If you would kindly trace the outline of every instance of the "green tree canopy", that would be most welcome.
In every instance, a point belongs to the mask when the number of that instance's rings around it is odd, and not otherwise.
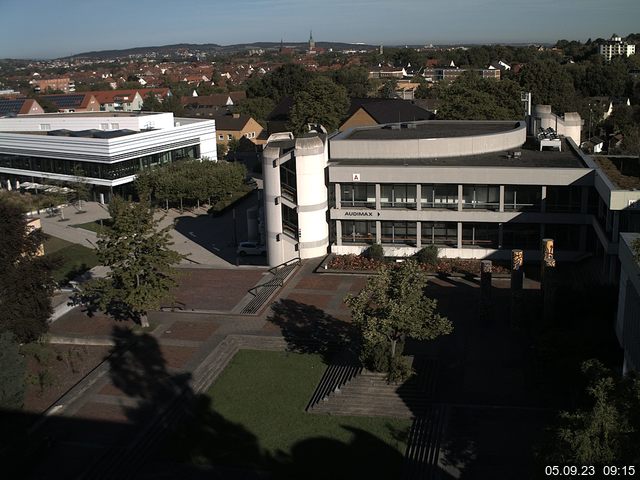
[[[616,375],[596,360],[589,360],[583,364],[582,370],[588,382],[584,407],[571,412],[563,412],[560,416],[559,426],[555,430],[555,436],[545,455],[544,461],[575,465],[638,464],[640,460],[640,379],[636,373],[621,377]]]
[[[338,85],[342,85],[347,91],[347,95],[352,98],[357,97],[363,98],[368,96],[372,86],[369,77],[369,72],[363,67],[355,66],[336,70],[333,75],[333,79]]]
[[[139,321],[144,326],[148,326],[147,317],[148,311],[159,307],[161,301],[169,295],[169,290],[176,285],[174,267],[184,257],[170,249],[171,241],[169,235],[170,226],[160,229],[158,220],[154,220],[153,213],[147,202],[131,203],[115,197],[109,205],[109,212],[113,220],[111,228],[100,230],[99,235],[97,254],[102,264],[110,268],[110,272],[106,278],[92,280],[86,284],[81,294],[81,299],[92,308],[98,308],[119,317]]]
[[[275,103],[269,97],[254,97],[245,99],[237,108],[238,113],[249,115],[257,121],[264,127],[266,127],[266,120],[269,114],[275,108]]]
[[[23,405],[25,387],[24,383],[25,375],[25,363],[24,359],[19,352],[19,346],[13,339],[13,335],[9,332],[2,332],[0,335],[0,408],[5,409],[20,409]]]
[[[11,331],[18,342],[27,342],[35,340],[47,331],[47,322],[52,312],[51,299],[55,283],[51,273],[53,266],[52,261],[39,255],[45,236],[40,229],[31,229],[19,205],[11,202],[2,197],[0,201],[0,274],[0,331]]]
[[[544,104],[551,105],[553,111],[559,114],[571,111],[576,111],[576,102],[577,98],[572,78],[565,67],[554,61],[546,60],[548,61],[535,61],[525,66],[520,73],[519,82],[521,87],[526,91],[532,92],[533,104]]]
[[[294,97],[294,104],[290,116],[291,129],[297,134],[305,133],[307,124],[322,124],[330,133],[338,128],[348,109],[349,103],[346,89],[326,77],[316,77],[307,84],[304,89],[296,93]]]
[[[292,96],[297,92],[303,89],[306,85],[315,75],[297,64],[287,63],[278,68],[274,71],[261,76],[252,76],[247,82],[247,97],[268,97],[277,103],[282,97],[288,96]]]
[[[392,359],[402,354],[395,348],[406,337],[421,340],[429,340],[451,333],[453,329],[452,322],[437,313],[437,301],[426,296],[424,290],[427,284],[426,276],[415,261],[407,260],[397,268],[383,267],[376,276],[369,277],[366,285],[358,295],[347,295],[345,302],[350,309],[354,325],[358,328],[362,336],[363,356],[367,357],[371,351],[381,345],[387,345]]]
[[[517,83],[507,79],[499,81],[491,79],[485,79],[472,72],[466,72],[450,84],[441,83],[434,87],[434,95],[440,100],[437,118],[451,120],[515,120],[523,118],[524,112],[520,99],[520,89]]]

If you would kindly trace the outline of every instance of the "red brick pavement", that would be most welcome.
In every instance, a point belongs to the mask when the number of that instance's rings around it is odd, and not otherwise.
[[[160,344],[160,349],[162,357],[166,362],[167,368],[174,369],[183,369],[186,364],[199,349],[193,347],[173,346]]]
[[[129,419],[126,413],[130,407],[93,402],[88,402],[82,406],[74,416],[75,418],[79,418],[93,420],[107,421],[119,423],[129,423]]]
[[[177,321],[165,329],[161,335],[161,338],[167,338],[194,341],[206,341],[219,327],[218,323],[210,322],[199,322]]]
[[[239,270],[195,269],[180,269],[181,275],[178,280],[179,285],[173,293],[177,302],[185,303],[187,309],[195,309],[225,311],[229,311],[246,295],[248,290],[259,282],[263,276],[266,270],[259,270],[243,269]]]
[[[134,322],[118,322],[111,318],[101,313],[97,313],[90,317],[80,309],[75,309],[54,322],[50,327],[49,331],[53,334],[64,335],[68,334],[87,335],[103,335],[110,336],[115,326],[122,328],[133,328]]]

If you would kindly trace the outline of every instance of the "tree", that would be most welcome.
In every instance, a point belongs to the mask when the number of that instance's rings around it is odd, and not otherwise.
[[[20,355],[18,344],[14,341],[13,336],[10,332],[4,332],[0,334],[0,408],[5,409],[20,409],[23,405],[25,387],[24,383],[25,373],[25,363],[24,358]]]
[[[291,111],[290,118],[291,129],[297,134],[305,133],[307,124],[322,124],[330,133],[338,128],[346,113],[349,106],[349,102],[345,88],[336,84],[330,79],[326,77],[317,77],[310,81],[303,90],[296,93],[294,97],[294,104]]]
[[[586,392],[585,406],[572,412],[563,412],[560,416],[558,427],[553,431],[554,437],[544,458],[545,462],[550,461],[566,464],[603,465],[613,463],[637,464],[640,460],[640,379],[636,373],[621,377],[616,375],[596,360],[590,360],[583,363],[582,372],[588,380]]]
[[[380,98],[395,98],[395,93],[397,89],[397,79],[390,79],[385,81],[379,91]]]
[[[239,105],[237,109],[238,113],[248,115],[253,118],[264,127],[266,127],[266,119],[275,106],[274,102],[270,98],[264,97],[256,97],[252,98],[248,98]]]
[[[434,87],[435,93],[440,102],[438,113],[438,119],[457,120],[511,120],[523,118],[524,113],[520,100],[520,89],[516,83],[510,80],[497,81],[492,79],[484,79],[472,72],[466,72],[449,85],[442,83]]]
[[[146,195],[141,195],[142,201],[138,203],[127,202],[117,197],[113,199],[109,206],[109,211],[113,220],[111,228],[100,230],[99,235],[97,254],[102,264],[110,268],[107,277],[90,281],[81,293],[81,300],[93,309],[99,308],[118,317],[139,321],[142,326],[148,326],[147,314],[150,309],[159,308],[161,300],[167,297],[170,289],[176,285],[174,267],[184,257],[168,247],[172,244],[169,235],[170,226],[158,229],[159,221],[154,219],[152,210],[146,201]]]
[[[297,92],[305,88],[307,84],[315,75],[300,65],[288,63],[283,65],[274,71],[260,77],[253,75],[247,82],[247,97],[266,97],[271,98],[275,103],[279,102],[282,97],[288,96],[292,96]]]
[[[84,170],[78,165],[74,165],[73,171],[74,179],[72,183],[72,187],[75,192],[75,198],[78,203],[78,207],[79,211],[82,211],[82,202],[89,200],[89,187],[86,180]]]
[[[532,94],[534,104],[547,104],[552,106],[553,111],[560,113],[575,111],[576,107],[576,93],[574,88],[573,81],[567,70],[561,65],[553,61],[535,61],[525,66],[520,74],[519,82],[521,87]]]
[[[369,79],[369,75],[367,69],[360,67],[349,67],[336,70],[333,75],[333,79],[338,85],[342,85],[347,91],[348,96],[352,98],[357,97],[367,97],[371,88],[371,83]]]
[[[424,290],[427,284],[426,276],[415,261],[407,260],[397,268],[384,267],[374,276],[369,278],[363,290],[357,296],[347,295],[345,302],[350,309],[354,324],[360,331],[362,338],[362,349],[361,356],[365,362],[381,347],[390,353],[388,366],[392,367],[402,352],[396,347],[407,337],[419,340],[430,340],[453,332],[453,327],[450,321],[437,313],[437,300],[425,297]]]
[[[52,313],[51,300],[55,284],[51,272],[55,263],[52,259],[40,256],[42,246],[45,236],[40,229],[34,229],[28,226],[28,222],[19,206],[0,197],[0,261],[0,331],[10,331],[20,343],[34,341],[47,331],[47,322]]]
[[[158,99],[156,95],[150,92],[145,96],[141,109],[142,111],[146,111],[157,112],[161,111],[161,103]]]

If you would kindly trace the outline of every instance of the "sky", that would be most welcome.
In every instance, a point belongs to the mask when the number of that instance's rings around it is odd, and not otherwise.
[[[186,43],[215,43],[224,45],[262,41],[306,42],[312,29],[315,41],[360,42],[377,45],[484,43],[552,43],[559,39],[580,40],[610,37],[614,32],[623,35],[640,31],[640,0],[231,0],[27,0],[0,0],[0,58],[54,58],[90,51]]]

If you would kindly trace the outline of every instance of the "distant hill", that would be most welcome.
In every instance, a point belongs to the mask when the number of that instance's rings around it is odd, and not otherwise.
[[[180,50],[198,51],[209,53],[232,53],[250,49],[267,49],[278,48],[281,42],[255,42],[253,43],[237,44],[225,46],[211,43],[207,44],[188,44],[188,43],[159,46],[137,47],[126,49],[94,51],[76,54],[66,58],[104,59],[122,57],[127,57],[131,55],[149,55],[153,53],[164,55],[170,55]],[[327,49],[331,48],[336,50],[355,49],[372,49],[378,47],[373,45],[342,43],[340,42],[316,42],[316,46]],[[284,43],[286,47],[303,48],[307,47],[307,42]]]

